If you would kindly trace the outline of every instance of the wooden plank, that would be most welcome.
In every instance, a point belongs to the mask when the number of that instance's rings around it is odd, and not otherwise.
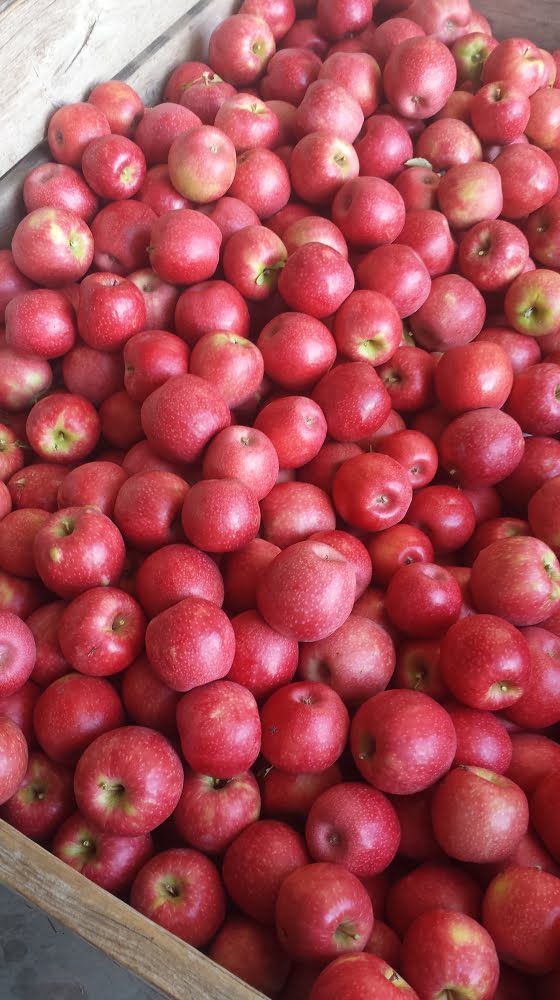
[[[560,14],[558,0],[518,0],[514,3],[510,0],[473,0],[472,6],[486,15],[490,20],[496,37],[501,38],[516,36],[525,37],[550,50],[560,46]]]
[[[125,67],[112,74],[104,72],[103,56],[96,63],[94,83],[112,76],[125,80],[137,89],[147,104],[158,103],[165,80],[176,64],[187,59],[197,59],[205,57],[209,37],[215,26],[239,6],[239,0],[200,0],[194,7],[190,5],[189,12],[180,18],[167,30],[155,39]],[[44,142],[32,149],[21,143],[19,162],[0,179],[0,248],[9,247],[12,234],[24,210],[21,194],[24,176],[35,166],[49,158],[48,148]],[[45,107],[37,115],[42,120],[41,136],[44,132]],[[68,100],[76,99],[76,93],[68,92]],[[0,109],[0,122],[3,113]]]
[[[171,1000],[261,1000],[263,995],[252,989],[203,955],[94,884],[0,820],[0,880],[8,886],[137,975]]]

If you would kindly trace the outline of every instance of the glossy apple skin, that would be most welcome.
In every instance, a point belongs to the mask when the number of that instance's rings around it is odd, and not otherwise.
[[[438,188],[438,202],[441,210],[446,217],[452,229],[460,232],[485,221],[495,220],[502,213],[503,199],[501,175],[493,164],[481,162],[471,162],[451,167],[442,179]]]
[[[525,443],[521,427],[514,418],[494,407],[466,412],[458,416],[445,428],[439,442],[440,462],[462,487],[494,486],[512,473],[523,457]]]
[[[435,996],[449,982],[464,984],[463,988],[478,1000],[492,1000],[499,978],[499,961],[494,943],[490,935],[482,926],[467,915],[443,910],[435,909],[418,917],[408,929],[403,942],[401,962],[403,974],[421,996]]]
[[[148,166],[166,162],[172,143],[176,136],[201,124],[200,118],[187,108],[170,101],[147,108],[136,129],[134,138],[144,154]]]
[[[76,596],[63,613],[59,626],[59,642],[63,654],[74,669],[85,675],[100,677],[114,675],[129,666],[142,649],[146,625],[144,614],[138,602],[125,591],[109,587],[97,587]]]
[[[558,190],[558,173],[550,156],[544,151],[535,146],[513,144],[504,148],[493,163],[495,167],[500,173],[502,182],[503,204],[503,215],[506,220],[516,221],[522,219],[546,205]]]
[[[267,23],[260,18],[247,14],[241,14],[234,17],[225,18],[212,33],[209,43],[208,57],[211,66],[223,79],[235,86],[248,86],[255,83],[265,68],[267,62],[276,50],[274,35]]]
[[[522,732],[515,732],[511,734],[512,750],[512,760],[506,773],[508,777],[521,787],[529,798],[535,790],[540,780],[552,773],[556,770],[560,761],[560,750],[559,745],[549,738],[538,733]]]
[[[432,699],[420,692],[401,690],[384,691],[370,699],[359,708],[352,721],[350,744],[355,764],[366,781],[382,791],[399,795],[409,795],[427,788],[449,771],[456,749],[456,734],[451,720],[443,708]],[[421,743],[424,749],[421,762],[418,756],[417,747]],[[399,718],[398,727],[394,721]]]
[[[141,654],[125,672],[122,679],[121,692],[122,699],[127,715],[133,724],[157,730],[171,740],[176,739],[176,709],[181,694],[172,690],[160,680],[151,667],[145,654]]]
[[[400,317],[404,318],[412,315],[423,305],[429,294],[431,285],[430,276],[423,261],[413,249],[397,242],[376,248],[368,253],[358,266],[357,273],[361,288],[375,291],[388,297],[395,307]]]
[[[360,878],[377,874],[386,869],[395,856],[400,838],[400,827],[395,811],[387,799],[379,791],[356,782],[347,782],[324,791],[313,803],[307,819],[305,833],[308,849],[314,861],[325,861],[341,864]]]
[[[297,469],[313,460],[319,452],[327,436],[328,424],[324,411],[319,400],[313,400],[303,396],[292,396],[286,395],[273,400],[262,407],[255,420],[254,427],[268,437],[276,451],[281,469]]]
[[[45,584],[59,596],[66,599],[74,597],[93,586],[115,584],[120,577],[124,563],[125,551],[122,535],[110,520],[94,508],[66,508],[54,514],[35,537],[34,552],[38,573]],[[90,553],[94,547],[95,559],[91,560]]]
[[[101,428],[99,417],[91,403],[83,397],[65,393],[53,393],[36,401],[29,414],[26,423],[26,431],[29,442],[35,452],[41,459],[57,463],[82,461],[95,447],[99,439]]]
[[[477,340],[469,345],[455,347],[445,353],[436,367],[434,381],[439,400],[448,412],[454,414],[487,406],[500,409],[509,397],[513,383],[513,367],[507,354],[498,344]]]
[[[409,927],[418,916],[434,909],[460,912],[476,920],[480,920],[482,897],[482,891],[474,879],[458,866],[447,861],[424,863],[396,880],[390,887],[387,895],[386,904],[387,921],[401,939],[405,935]]]
[[[364,531],[374,531],[391,527],[402,520],[412,500],[412,489],[406,471],[397,461],[386,455],[367,453],[347,459],[340,467],[335,476],[332,490],[335,507],[340,516],[349,524]],[[379,498],[374,508],[371,503],[372,494]]]
[[[528,627],[522,633],[529,647],[531,658],[531,675],[524,694],[515,704],[504,710],[506,717],[516,725],[535,730],[546,728],[556,723],[560,709],[560,691],[558,665],[560,657],[560,638],[544,628]]]
[[[92,262],[94,249],[92,232],[81,217],[68,210],[47,206],[32,211],[20,222],[13,236],[11,248],[15,264],[27,278],[46,287],[57,288],[80,279],[86,273]]]
[[[508,772],[513,755],[512,739],[499,720],[492,712],[473,709],[459,704],[447,703],[445,706],[452,720],[457,736],[457,747],[454,765],[467,765],[487,769],[500,774]]]
[[[459,550],[469,541],[475,529],[476,519],[473,507],[468,497],[453,487],[442,485],[428,485],[420,489],[421,484],[414,481],[416,477],[410,474],[411,483],[417,490],[405,517],[407,524],[414,525],[428,536],[436,552],[445,553]],[[400,435],[410,435],[417,434],[421,438],[420,432],[406,431]],[[412,466],[413,470],[421,465],[421,459]],[[392,438],[388,438],[386,443],[390,446]],[[425,447],[420,439],[420,448]],[[436,475],[434,469],[432,478]]]
[[[395,650],[390,638],[376,623],[352,614],[332,635],[318,642],[307,643],[302,646],[299,659],[298,676],[309,682],[322,682],[327,684],[351,707],[358,705],[387,687],[395,666]]]
[[[360,167],[357,151],[350,143],[341,139],[334,133],[326,133],[322,131],[313,131],[302,137],[293,148],[289,163],[289,170],[292,186],[296,194],[308,204],[319,205],[329,202],[345,182],[358,176]],[[341,247],[332,245],[340,252]],[[289,249],[294,249],[293,244]]]
[[[227,478],[225,479],[205,479],[194,485],[188,492],[184,500],[181,517],[183,529],[188,540],[199,549],[210,552],[224,552],[236,550],[256,537],[261,520],[258,502],[250,488],[239,480]]]
[[[442,641],[440,665],[444,681],[458,701],[474,709],[494,711],[508,707],[520,699],[527,689],[531,678],[531,659],[529,649],[521,633],[506,621],[493,615],[473,615],[451,626]]]
[[[231,622],[235,635],[236,646],[234,659],[227,678],[244,686],[260,701],[293,679],[297,668],[298,646],[295,641],[279,634],[268,626],[256,611],[250,610],[234,617]]]
[[[276,927],[281,943],[291,957],[304,961],[327,961],[344,952],[360,951],[370,934],[373,926],[373,916],[371,900],[362,884],[355,876],[339,865],[319,862],[299,869],[287,876],[280,888],[276,906]]]
[[[136,909],[189,944],[199,948],[204,947],[213,937],[222,923],[225,915],[225,896],[217,868],[211,861],[198,851],[179,848],[161,852],[147,862],[137,874],[131,890],[130,903]]]
[[[157,217],[151,206],[132,199],[117,202],[111,202],[99,211],[92,222],[92,232],[94,239],[94,264],[97,270],[125,276],[136,270],[146,268],[148,264],[148,254],[147,250],[150,240],[150,230]]]
[[[76,323],[75,312],[71,305],[61,292],[49,289],[36,289],[20,293],[10,300],[6,307],[5,315],[6,331],[6,344],[15,350],[25,354],[32,354],[48,360],[66,354],[74,345],[76,337]]]
[[[36,645],[36,659],[32,674],[32,680],[41,688],[45,688],[53,681],[69,673],[70,669],[61,652],[58,640],[58,627],[61,615],[66,605],[64,601],[55,601],[42,605],[30,614],[26,623],[32,631]]]
[[[353,272],[349,264],[336,250],[318,243],[309,243],[293,251],[280,275],[278,286],[281,294],[290,309],[310,315],[318,319],[323,319],[336,311],[352,291],[355,283]],[[306,276],[306,281],[302,285],[300,278],[302,271]]]
[[[254,921],[239,917],[227,918],[209,949],[209,958],[241,979],[250,986],[270,996],[278,996],[287,980],[291,966],[290,960],[282,949],[272,928],[265,928]]]
[[[481,331],[485,321],[486,308],[483,296],[471,282],[458,274],[445,274],[434,278],[428,298],[411,319],[411,326],[418,345],[428,350],[435,351],[448,349],[470,343]],[[452,329],[450,329],[451,315],[453,315]]]
[[[129,887],[138,872],[153,854],[153,844],[149,834],[138,836],[117,836],[100,831],[87,821],[83,815],[78,812],[68,818],[58,830],[53,842],[53,853],[64,862],[101,887],[113,893],[121,893]]]
[[[203,599],[221,607],[224,597],[224,587],[220,573],[212,559],[204,553],[184,544],[175,544],[164,546],[148,556],[139,569],[136,578],[136,594],[148,617],[152,618],[169,608],[190,597]]]
[[[290,773],[318,773],[330,767],[340,756],[344,748],[349,726],[348,712],[340,697],[327,685],[317,682],[296,682],[285,686],[269,696],[261,711],[262,741],[262,753],[272,765]]]
[[[448,628],[456,622],[461,612],[462,598],[460,586],[446,568],[433,563],[410,563],[399,568],[389,582],[386,604],[389,617],[393,624],[405,635],[416,638],[437,638],[445,634]]]
[[[29,757],[27,771],[17,791],[4,805],[0,813],[2,819],[26,836],[39,843],[48,842],[63,822],[68,818],[75,808],[73,790],[73,775],[70,769],[53,761],[38,751],[31,751]]]
[[[0,745],[1,749],[0,758],[0,806],[8,801],[17,791],[26,774],[28,763],[28,747],[24,735],[11,719],[3,715],[0,719]]]
[[[529,809],[527,799],[523,791],[506,777],[484,769],[461,765],[452,769],[435,791],[432,806],[432,820],[436,837],[447,855],[458,860],[485,863],[502,860],[512,854],[527,829],[529,820]]]
[[[130,726],[112,730],[96,738],[82,754],[75,771],[74,788],[78,807],[85,817],[104,832],[122,836],[140,836],[156,828],[172,813],[179,799],[183,783],[183,767],[177,754],[162,735],[145,727]]]
[[[532,868],[513,867],[494,877],[486,891],[483,902],[483,921],[486,928],[492,935],[500,958],[514,968],[532,975],[543,975],[553,970],[556,964],[558,943],[557,916],[560,905],[560,879],[548,873]]]
[[[228,893],[242,912],[262,924],[273,926],[275,921],[275,906],[281,884],[287,876],[310,861],[303,836],[286,823],[268,819],[252,823],[241,830],[227,849],[223,860],[222,875]]]
[[[112,462],[94,462],[86,463],[71,470],[60,485],[58,492],[58,502],[60,507],[83,506],[91,506],[96,507],[105,515],[111,517],[113,512],[115,500],[120,488],[126,479],[126,473],[120,466]]]
[[[152,268],[161,279],[172,284],[194,284],[211,278],[216,270],[218,264],[222,235],[217,226],[205,216],[190,209],[182,209],[165,213],[153,223],[150,235],[149,257]]]
[[[36,656],[36,647],[33,634],[27,625],[15,614],[7,610],[1,610],[0,615],[0,645],[2,668],[0,679],[0,696],[4,697],[13,694],[24,685],[32,673]]]
[[[513,537],[494,542],[478,554],[472,569],[471,589],[475,605],[480,612],[499,616],[518,626],[539,625],[556,610],[560,596],[560,568],[553,552],[541,541],[535,538]]]
[[[251,772],[246,772],[225,781],[188,771],[185,776],[183,791],[173,815],[173,824],[185,843],[207,854],[222,854],[239,833],[259,818],[261,801],[258,783]]]
[[[231,415],[218,390],[205,380],[189,374],[170,379],[148,396],[142,405],[141,418],[144,431],[149,442],[157,453],[168,460],[181,463],[196,461],[201,455],[205,446],[216,433],[230,424]]]
[[[33,726],[33,710],[41,691],[38,685],[32,680],[28,680],[12,694],[0,697],[0,716],[7,716],[20,728],[27,742],[29,749],[33,749],[37,743]]]
[[[69,766],[74,766],[85,749],[101,734],[124,725],[125,719],[123,708],[118,694],[108,682],[98,678],[70,673],[50,684],[42,693],[35,706],[33,718],[37,739],[42,749],[52,761]]]
[[[249,769],[254,763],[259,753],[261,737],[261,727],[257,704],[252,694],[242,686],[228,680],[218,680],[190,690],[182,698],[177,708],[177,724],[183,755],[192,769],[200,773],[226,780]]]
[[[170,688],[184,692],[224,677],[229,671],[233,661],[235,641],[232,627],[224,612],[210,601],[195,597],[189,597],[156,615],[149,624],[146,633],[146,651],[151,664],[158,677]]]
[[[391,52],[384,67],[383,80],[386,97],[399,113],[405,117],[414,119],[430,117],[436,114],[445,104],[455,87],[457,72],[454,60],[449,51],[440,41],[431,38],[413,37],[404,40]],[[403,66],[407,67],[403,73]]]
[[[89,94],[88,102],[103,111],[109,123],[112,133],[131,137],[144,113],[144,105],[138,93],[129,85],[123,81],[117,80],[110,80],[96,85]]]
[[[110,124],[102,109],[88,103],[79,102],[64,105],[56,111],[50,118],[47,135],[50,150],[53,157],[57,162],[79,167],[84,150],[93,139],[110,133]]]

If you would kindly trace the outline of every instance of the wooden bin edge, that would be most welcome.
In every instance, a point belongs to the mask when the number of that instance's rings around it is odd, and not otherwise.
[[[171,1000],[262,1000],[263,996],[202,954],[136,911],[124,902],[99,887],[4,822],[0,820],[0,881],[125,967]]]

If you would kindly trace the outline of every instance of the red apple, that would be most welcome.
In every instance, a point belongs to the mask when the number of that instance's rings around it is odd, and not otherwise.
[[[376,248],[369,253],[359,263],[357,271],[359,283],[362,287],[387,297],[392,303],[400,318],[408,317],[420,309],[429,295],[431,283],[429,274],[423,262],[416,252],[409,247],[395,243]],[[387,356],[382,360],[390,360]]]
[[[76,596],[63,613],[59,628],[59,640],[62,653],[73,668],[84,674],[94,676],[107,676],[120,672],[132,662],[142,649],[146,624],[142,610],[137,602],[127,593],[116,588],[96,587]]]
[[[80,279],[86,273],[92,262],[94,250],[94,243],[92,232],[80,216],[66,209],[47,206],[33,210],[19,223],[12,239],[11,248],[15,264],[26,277],[44,286],[57,288]]]
[[[465,914],[436,909],[432,909],[418,917],[407,931],[403,942],[401,964],[403,974],[420,996],[435,997],[451,982],[459,996],[469,996],[476,1000],[493,1000],[499,977],[499,963],[495,945],[489,933],[477,922]]]
[[[205,334],[220,331],[230,331],[242,337],[248,337],[250,322],[248,308],[240,293],[224,280],[214,280],[193,285],[180,295],[175,312],[176,333],[191,347]]]
[[[19,690],[26,682],[32,673],[35,662],[36,648],[34,637],[28,626],[16,614],[3,609],[0,613],[0,660],[1,664],[0,683],[0,696],[4,697],[12,694]]]
[[[16,296],[7,304],[5,313],[6,329],[6,345],[23,354],[29,354],[48,359],[55,358],[67,353],[74,345],[76,337],[76,316],[73,308],[61,292],[47,289],[38,289],[24,292]]]
[[[144,113],[144,105],[138,93],[128,84],[120,80],[110,80],[96,85],[89,94],[88,102],[103,111],[109,123],[112,133],[131,137]]]
[[[151,665],[158,676],[166,685],[177,691],[188,691],[198,686],[224,677],[228,672],[233,661],[235,646],[234,632],[224,612],[214,604],[201,598],[190,597],[157,614],[149,623],[146,634],[146,649]]]
[[[125,720],[123,708],[118,694],[108,682],[96,677],[87,677],[70,673],[48,685],[37,701],[34,712],[34,724],[39,744],[48,757],[60,764],[74,766],[85,749],[100,735],[123,725]]]
[[[49,759],[42,752],[30,752],[27,771],[17,791],[5,804],[1,812],[2,819],[31,839],[40,842],[50,841],[54,834],[74,810],[73,777],[71,770]]]
[[[174,140],[168,154],[169,175],[173,185],[182,196],[197,203],[207,203],[215,201],[225,195],[232,183],[236,169],[236,148],[228,135],[218,127],[207,125],[201,125],[179,134]]]
[[[130,903],[134,908],[192,946],[201,948],[207,945],[215,935],[224,920],[226,904],[225,896],[216,866],[199,851],[178,848],[161,852],[146,863],[137,874],[131,890]]]
[[[261,991],[266,991],[266,996],[279,996],[282,988],[286,983],[291,965],[290,960],[281,947],[273,929],[264,927],[254,921],[238,917],[229,917],[225,922],[212,943],[209,952],[209,958],[240,978],[252,988]]]
[[[292,253],[280,275],[278,285],[280,293],[290,308],[302,312],[320,319],[330,315],[338,309],[354,288],[354,277],[350,266],[339,253],[331,248],[318,243],[311,243],[300,247]],[[301,273],[305,274],[305,281],[301,283]]]
[[[281,552],[279,548],[264,539],[256,538],[245,546],[233,553],[226,554],[222,563],[223,583],[225,590],[225,602],[230,614],[255,609],[257,601],[256,593],[259,580],[265,569],[275,558]]]
[[[362,176],[345,182],[335,196],[332,207],[333,221],[338,225],[348,242],[357,249],[368,250],[395,241],[403,228],[406,216],[404,203],[400,194],[389,182],[379,177],[369,176]]]
[[[150,241],[150,230],[157,217],[153,209],[148,205],[132,199],[109,203],[96,215],[92,223],[92,232],[94,239],[94,264],[97,270],[124,276],[135,270],[146,268],[148,264],[148,248]]]
[[[480,919],[482,896],[482,891],[474,880],[460,866],[445,862],[422,864],[393,882],[388,891],[386,902],[387,921],[401,938],[405,935],[412,923],[421,915],[435,909],[461,913],[475,920]]]
[[[282,549],[313,536],[324,531],[328,532],[335,529],[336,519],[332,505],[327,495],[317,487],[307,483],[287,481],[279,483],[273,487],[269,494],[261,501],[262,533],[265,538]]]
[[[315,81],[321,68],[322,61],[318,53],[314,52],[311,48],[302,46],[297,39],[290,39],[290,31],[287,37],[283,42],[284,47],[272,56],[268,63],[266,76],[261,80],[261,91],[263,98],[267,102],[271,99],[280,99],[297,107],[301,103],[309,85]],[[297,21],[292,30],[300,30]],[[326,46],[325,41],[321,40],[322,44]]]
[[[28,764],[28,748],[24,735],[11,719],[5,716],[0,716],[0,806],[8,801],[17,791],[25,777]]]
[[[116,836],[97,829],[78,812],[66,820],[56,833],[53,844],[54,855],[101,887],[114,893],[119,893],[129,888],[136,875],[153,853],[152,839],[149,834],[138,836]]]
[[[416,343],[427,350],[436,351],[446,351],[451,348],[467,344],[474,340],[481,331],[486,317],[486,308],[483,296],[471,281],[457,274],[446,274],[434,278],[429,295],[418,311],[411,317],[410,324]]]
[[[455,256],[456,246],[451,234],[448,221],[442,213],[428,208],[411,210],[407,212],[404,224],[398,237],[399,243],[410,247],[420,256],[432,278],[445,274],[450,271]]]
[[[503,215],[506,219],[519,220],[543,207],[556,194],[558,187],[558,172],[550,156],[544,151],[535,146],[528,146],[524,144],[511,144],[503,149],[494,162],[494,166],[501,174],[503,199]]]
[[[327,861],[342,865],[360,878],[377,874],[386,869],[396,854],[400,837],[400,828],[395,811],[383,794],[356,781],[333,786],[325,791],[316,799],[309,812],[305,829],[306,843],[314,861]]]
[[[55,208],[68,210],[89,223],[95,215],[99,206],[98,198],[85,181],[79,171],[65,164],[48,162],[40,164],[29,171],[24,180],[23,197],[27,212],[50,206]]]
[[[483,922],[493,939],[500,957],[510,966],[533,975],[544,974],[557,968],[558,932],[557,921],[560,904],[560,879],[546,872],[530,868],[512,867],[495,877],[487,888],[483,903]]]
[[[117,200],[132,197],[141,189],[146,173],[146,162],[143,152],[136,143],[122,135],[112,134],[95,138],[86,146],[82,158],[81,166],[85,179],[94,192],[104,199]]]
[[[258,783],[250,771],[225,780],[210,777],[192,772],[185,775],[183,790],[173,816],[174,826],[184,841],[190,846],[209,854],[222,854],[241,831],[258,819],[260,812],[260,796]]]
[[[398,795],[409,795],[429,787],[449,770],[456,751],[456,736],[452,721],[442,707],[426,695],[416,691],[392,690],[377,694],[362,705],[355,714],[351,729],[351,749],[355,764],[366,781],[382,791]]]
[[[182,375],[170,379],[147,397],[142,406],[141,416],[143,429],[149,442],[157,453],[168,460],[178,462],[192,462],[200,457],[205,446],[215,434],[230,424],[230,413],[219,392],[206,380],[193,375]]]
[[[291,957],[305,961],[327,961],[344,952],[360,952],[370,936],[373,924],[372,904],[366,890],[357,878],[339,864],[315,863],[298,869],[286,877],[281,885],[276,906],[276,927],[280,942]]]
[[[333,499],[336,510],[345,521],[355,527],[365,531],[375,531],[392,526],[401,521],[410,505],[412,497],[412,488],[405,470],[398,462],[388,456],[369,453],[349,458],[342,464],[336,474],[333,485]]]
[[[298,646],[295,640],[282,636],[264,622],[258,612],[250,610],[234,617],[231,622],[235,635],[235,653],[232,665],[227,675],[228,679],[244,686],[252,693],[257,700],[261,700],[292,680],[297,668]]]
[[[284,549],[265,569],[257,585],[257,603],[258,609],[268,624],[282,634],[300,641],[314,641],[330,635],[348,618],[354,604],[356,580],[354,570],[344,557],[334,549],[320,542],[303,541]]]
[[[74,597],[94,586],[110,586],[118,581],[124,564],[125,550],[123,539],[118,529],[108,518],[93,507],[70,507],[54,513],[35,538],[34,551],[37,570],[45,585],[56,594],[66,599]]]
[[[525,442],[521,428],[511,416],[496,408],[486,408],[466,412],[455,418],[444,430],[439,443],[440,461],[442,466],[463,487],[491,486],[510,476],[521,460],[524,452]]]
[[[247,86],[253,84],[262,74],[269,59],[274,55],[276,48],[274,36],[267,22],[260,17],[242,13],[224,19],[214,30],[210,37],[208,51],[209,64],[224,79],[235,86]]]
[[[492,615],[473,615],[453,625],[442,641],[440,664],[444,680],[451,692],[457,699],[471,708],[494,711],[508,707],[520,699],[527,689],[531,675],[531,664],[529,650],[520,633],[507,622]]]
[[[187,108],[168,100],[164,103],[146,108],[143,116],[136,129],[134,139],[144,154],[148,166],[167,162],[168,154],[174,139],[179,135],[201,124],[200,118]]]
[[[523,537],[513,537],[494,542],[478,554],[473,566],[471,578],[471,589],[476,607],[481,613],[497,615],[516,625],[538,625],[553,613],[560,598],[560,568],[553,552],[539,539]]]
[[[543,60],[536,45],[522,37],[514,37],[502,41],[490,54],[484,64],[482,79],[484,83],[500,80],[514,80],[528,97],[540,87],[543,70]]]
[[[87,145],[95,138],[109,134],[111,130],[109,121],[101,108],[89,103],[78,102],[64,105],[54,112],[49,121],[47,136],[51,154],[57,162],[79,167],[83,153]]]
[[[263,226],[257,225],[247,227],[234,233],[228,241],[224,253],[223,264],[226,277],[235,290],[246,299],[258,302],[269,298],[276,290],[280,273],[287,260],[287,251],[281,239],[271,230]]]
[[[455,118],[440,118],[428,125],[418,138],[415,148],[415,158],[428,161],[434,171],[444,176],[452,168],[482,160],[482,147],[476,134],[468,124]]]
[[[379,625],[357,615],[352,615],[330,636],[320,641],[303,644],[300,654],[298,672],[299,677],[309,682],[322,682],[332,688],[348,706],[356,706],[387,687],[395,668],[395,653],[392,641]]]
[[[383,81],[386,97],[399,113],[405,117],[414,119],[432,117],[443,107],[454,89],[457,77],[455,62],[449,51],[443,43],[434,38],[412,37],[401,42],[391,51],[384,68]]]
[[[269,494],[276,481],[278,474],[278,457],[274,446],[268,437],[260,431],[252,427],[232,426],[219,432],[209,446],[205,454],[203,465],[203,474],[206,479],[217,479],[234,478],[245,484],[260,501]]]
[[[155,221],[151,228],[149,252],[150,264],[158,276],[169,283],[182,284],[192,284],[211,278],[217,267],[222,239],[221,232],[214,223],[203,215],[190,209],[182,209],[165,213]]]
[[[177,724],[183,755],[191,768],[196,771],[220,779],[228,779],[249,769],[254,763],[259,753],[261,738],[261,725],[256,701],[250,691],[238,684],[227,680],[217,680],[189,690],[181,699],[177,707]]]

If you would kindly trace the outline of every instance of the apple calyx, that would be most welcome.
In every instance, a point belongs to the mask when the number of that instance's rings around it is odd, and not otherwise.
[[[176,905],[180,903],[182,895],[183,883],[176,877],[170,875],[163,878],[158,885],[158,897],[155,903],[156,908],[165,904],[171,904]]]
[[[356,931],[352,924],[347,922],[343,922],[337,926],[334,932],[333,937],[337,944],[347,947],[349,942],[358,941],[360,940],[360,935]]]
[[[286,261],[279,261],[276,263],[265,267],[257,276],[254,283],[259,287],[265,284],[269,284],[270,285],[277,282],[278,278],[278,272],[282,270],[285,267]]]
[[[37,802],[43,801],[47,791],[46,786],[41,782],[33,783],[20,791],[19,797],[22,802],[26,804],[31,804]]]

